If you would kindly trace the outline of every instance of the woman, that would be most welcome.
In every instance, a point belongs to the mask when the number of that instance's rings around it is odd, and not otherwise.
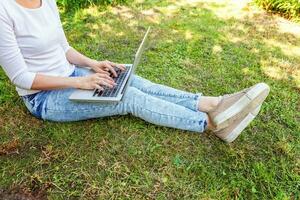
[[[104,86],[112,88],[116,85],[110,75],[116,76],[115,67],[124,70],[124,66],[108,61],[98,61],[88,58],[69,46],[63,30],[55,0],[0,0],[0,64],[9,78],[16,87],[26,106],[33,115],[44,120],[59,121],[59,122],[74,121],[117,115],[131,114],[158,125],[198,132],[203,132],[208,129],[213,131],[215,135],[227,142],[233,142],[258,113],[261,105],[269,93],[269,88],[266,84],[261,83],[237,93],[218,97],[208,97],[177,90],[166,86],[156,84],[140,77],[135,76],[123,99],[120,103],[105,104],[93,103],[82,103],[70,101],[68,98],[75,88],[91,90],[97,88],[102,90]],[[92,75],[88,75],[86,68],[78,66],[90,67],[96,72]]]

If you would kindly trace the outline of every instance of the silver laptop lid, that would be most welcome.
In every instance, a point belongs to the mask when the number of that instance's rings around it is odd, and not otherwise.
[[[150,27],[149,27],[135,55],[134,62],[132,66],[131,67],[130,71],[127,75],[127,77],[122,85],[120,89],[120,93],[115,97],[99,97],[95,98],[92,96],[93,92],[94,91],[86,90],[82,90],[78,89],[74,92],[73,92],[69,98],[70,99],[80,101],[90,101],[92,102],[97,101],[101,102],[104,101],[115,102],[119,102],[122,98],[126,90],[130,84],[132,79],[132,76],[135,71],[136,68],[139,64],[147,42],[149,33],[150,31]],[[93,73],[92,70],[91,73]]]
[[[151,28],[152,27],[148,27],[147,32],[146,32],[142,41],[135,55],[134,63],[133,64],[132,69],[131,69],[129,78],[126,84],[122,93],[124,94],[128,86],[129,85],[130,85],[132,79],[132,75],[135,71],[141,60],[142,55],[144,51],[148,40],[148,36],[150,32]]]
[[[137,52],[136,53],[133,65],[133,72],[131,73],[134,73],[136,68],[140,62],[141,58],[146,46],[148,40],[148,36],[151,29],[151,27],[148,27],[147,32],[146,32],[142,41]]]

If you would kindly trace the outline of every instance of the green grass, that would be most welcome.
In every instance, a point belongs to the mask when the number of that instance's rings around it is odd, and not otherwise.
[[[300,2],[297,0],[255,0],[255,3],[268,11],[275,12],[276,12],[286,17],[291,18],[299,18],[300,10]]]
[[[0,187],[7,190],[19,187],[34,194],[45,190],[49,199],[300,199],[300,181],[299,170],[300,115],[300,82],[299,69],[300,57],[297,48],[300,44],[299,35],[282,31],[273,16],[253,12],[244,10],[247,15],[238,17],[226,10],[235,8],[229,1],[199,1],[193,4],[180,5],[177,3],[186,1],[159,1],[155,0],[118,7],[95,7],[62,14],[62,19],[70,44],[88,56],[102,60],[107,59],[122,63],[129,63],[147,27],[152,25],[151,42],[144,56],[142,65],[138,69],[138,74],[153,81],[193,92],[202,92],[206,95],[218,95],[234,92],[262,81],[269,84],[272,90],[258,117],[233,144],[227,145],[208,132],[202,135],[153,125],[131,116],[114,117],[73,123],[56,123],[39,121],[30,115],[2,70],[0,77]],[[223,10],[229,16],[220,16]]]
[[[57,4],[61,7],[69,11],[79,9],[85,7],[87,7],[91,5],[112,5],[125,4],[132,3],[128,0],[87,0],[56,0]]]

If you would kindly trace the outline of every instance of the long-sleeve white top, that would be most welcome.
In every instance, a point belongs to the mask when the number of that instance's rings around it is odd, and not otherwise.
[[[31,89],[34,80],[37,73],[44,75],[66,77],[73,73],[75,67],[73,64],[69,63],[66,57],[66,53],[70,48],[63,30],[58,10],[55,0],[42,0],[42,4],[39,8],[33,9],[26,8],[17,3],[15,0],[0,0],[0,64],[9,78],[16,87],[19,95],[23,96],[40,92]]]

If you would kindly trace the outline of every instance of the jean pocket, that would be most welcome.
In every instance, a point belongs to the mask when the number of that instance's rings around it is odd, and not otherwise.
[[[30,112],[33,115],[38,118],[41,118],[39,111],[38,111],[40,107],[40,103],[37,99],[37,96],[35,95],[29,95],[24,97],[23,96],[23,100],[27,108]]]
[[[24,103],[28,110],[29,110],[32,114],[34,106],[34,102],[30,100],[26,97],[22,97],[22,99]]]

